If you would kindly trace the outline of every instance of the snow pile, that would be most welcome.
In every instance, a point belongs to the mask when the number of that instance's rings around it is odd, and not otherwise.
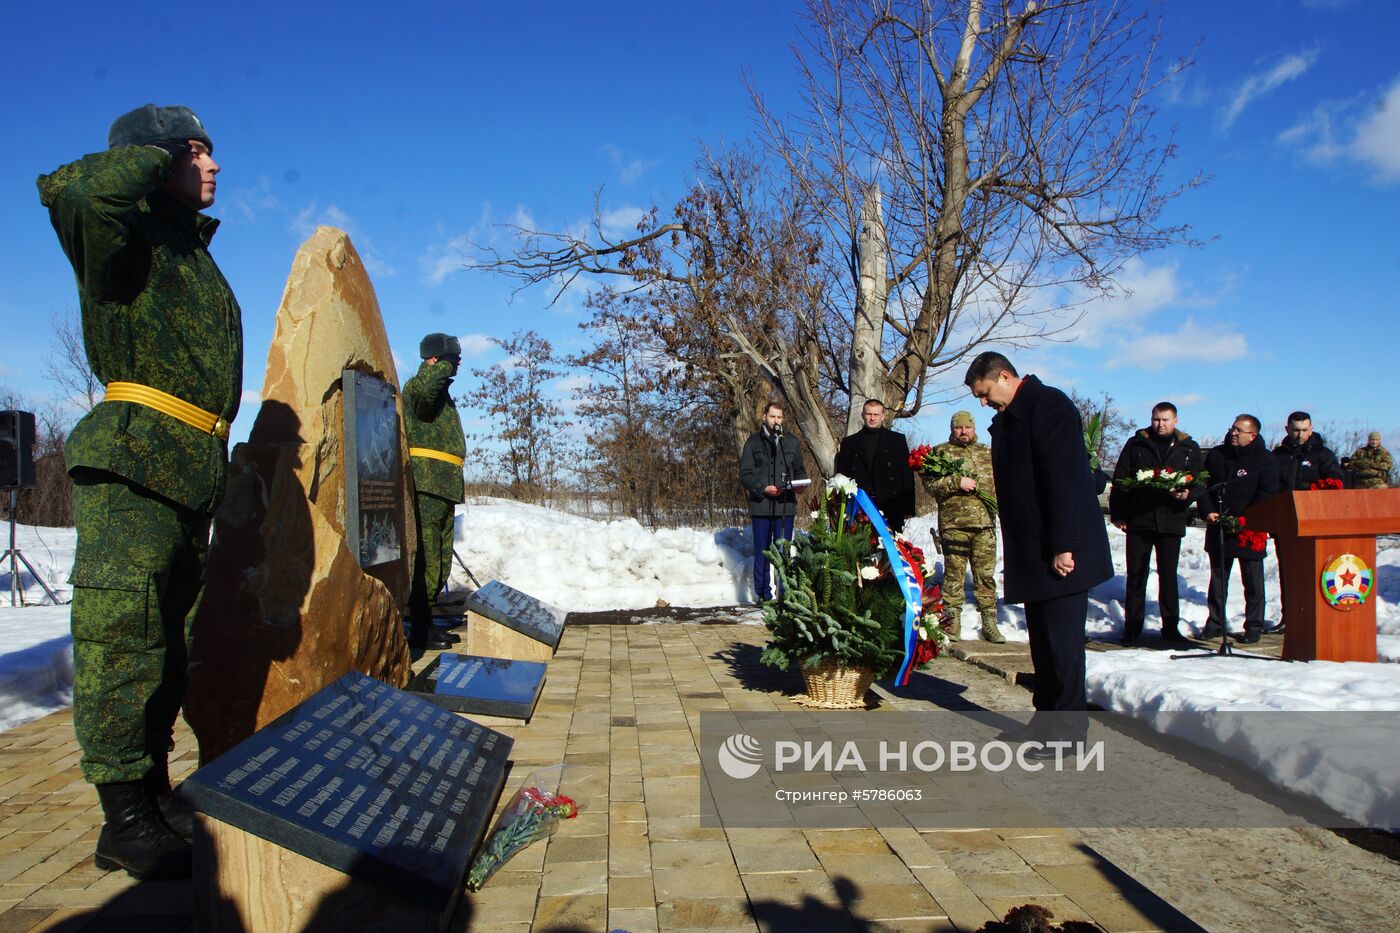
[[[1092,704],[1148,722],[1154,729],[1237,761],[1278,787],[1318,799],[1342,815],[1371,826],[1400,827],[1400,752],[1391,711],[1400,711],[1400,666],[1357,662],[1292,663],[1242,658],[1171,659],[1169,652],[1138,649],[1090,653],[1087,659],[1088,696]],[[1258,710],[1289,715],[1258,716]]]
[[[458,508],[455,533],[459,554],[482,585],[491,577],[566,611],[587,611],[649,608],[663,600],[671,605],[694,607],[729,605],[752,600],[752,542],[748,528],[707,532],[686,528],[649,530],[633,519],[600,521],[506,500],[483,498]],[[467,576],[455,562],[451,588],[470,587]]]
[[[10,562],[6,560],[0,570],[0,732],[66,707],[72,704],[73,670],[69,609],[66,605],[53,606],[40,584],[21,563],[19,585],[24,594],[19,608],[10,607]],[[66,582],[74,557],[76,539],[74,530],[17,525],[16,546],[62,600],[70,599],[71,589]]]

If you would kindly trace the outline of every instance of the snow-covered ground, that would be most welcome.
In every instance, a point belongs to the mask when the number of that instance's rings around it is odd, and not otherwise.
[[[752,600],[751,547],[748,528],[648,530],[633,520],[599,521],[505,500],[481,499],[458,508],[456,529],[457,551],[480,581],[495,578],[568,611],[647,608],[662,600],[674,606],[725,606]],[[1400,665],[1320,662],[1289,664],[1239,659],[1171,662],[1167,652],[1140,650],[1089,653],[1088,682],[1091,700],[1104,708],[1137,716],[1243,762],[1281,785],[1314,794],[1345,814],[1365,818],[1388,804],[1377,796],[1395,784],[1392,774],[1372,773],[1355,764],[1349,776],[1331,766],[1317,771],[1306,739],[1290,736],[1288,748],[1239,741],[1228,721],[1200,715],[1164,717],[1159,714],[1252,711],[1368,711],[1400,709]],[[50,606],[37,582],[21,573],[28,607],[9,607],[9,566],[0,571],[0,731],[71,704],[72,666],[67,606]],[[75,541],[73,530],[20,527],[18,544],[28,558],[65,600]],[[1400,661],[1400,549],[1380,553],[1377,586],[1378,650],[1384,661]],[[1183,625],[1195,633],[1205,624],[1209,570],[1200,529],[1191,529],[1183,543],[1179,571]],[[1089,633],[1102,640],[1122,634],[1125,581],[1121,574],[1090,592]],[[1018,606],[1002,606],[1001,627],[1009,639],[1026,641],[1024,611]],[[1268,619],[1279,617],[1277,565],[1272,555],[1265,560]],[[909,521],[906,531],[918,546],[931,549],[931,517]],[[1244,598],[1236,575],[1228,604],[1231,629],[1242,627]],[[978,623],[969,592],[962,621],[964,638],[976,638]],[[1148,632],[1156,630],[1155,573],[1148,581]],[[1116,567],[1123,567],[1124,534],[1108,529]],[[454,564],[451,588],[467,587],[466,574]]]

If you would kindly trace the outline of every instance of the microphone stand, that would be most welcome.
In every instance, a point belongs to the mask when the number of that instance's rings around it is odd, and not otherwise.
[[[1221,632],[1220,645],[1214,650],[1204,648],[1188,652],[1170,654],[1169,660],[1188,659],[1203,659],[1230,657],[1292,663],[1292,659],[1240,651],[1231,643],[1222,604]],[[1215,525],[1219,550],[1214,556],[1219,562],[1222,592],[1228,587],[1228,570],[1226,564],[1226,539],[1223,521],[1217,521]],[[1216,507],[1217,514],[1222,520],[1225,515],[1225,490],[1233,480],[1227,478],[1212,486],[1208,487],[1207,491]],[[1211,561],[1212,577],[1216,572],[1215,561]]]

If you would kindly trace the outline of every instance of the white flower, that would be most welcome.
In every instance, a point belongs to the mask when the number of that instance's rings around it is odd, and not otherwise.
[[[919,640],[928,640],[930,636],[926,628],[922,626],[917,627],[917,632]]]
[[[911,540],[901,532],[895,532],[893,536],[897,542],[903,542],[907,543]]]
[[[925,576],[930,576],[934,574],[936,569],[933,553],[930,551],[924,555],[924,570]]]
[[[817,520],[821,515],[820,511],[811,511],[809,517],[813,520]]]
[[[1154,474],[1153,469],[1145,469],[1137,471],[1136,479],[1140,481],[1148,480],[1152,478]]]
[[[880,575],[879,569],[874,566],[868,565],[860,568],[860,577],[865,580],[876,580]]]
[[[837,473],[829,479],[827,484],[830,489],[844,496],[852,496],[856,493],[858,486],[854,480],[842,474]]]

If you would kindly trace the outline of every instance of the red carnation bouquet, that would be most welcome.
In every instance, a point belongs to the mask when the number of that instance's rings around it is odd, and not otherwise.
[[[1226,534],[1234,536],[1237,546],[1258,552],[1264,552],[1268,536],[1265,532],[1249,530],[1247,526],[1247,521],[1244,517],[1225,514],[1220,516],[1220,523],[1223,527]]]
[[[1332,478],[1325,478],[1314,482],[1310,485],[1309,489],[1313,491],[1330,490],[1339,490],[1344,488],[1344,484],[1340,479]]]
[[[969,477],[963,460],[934,452],[933,446],[924,444],[917,447],[910,453],[909,464],[911,468],[922,475],[936,478],[951,477],[959,479]],[[992,517],[996,517],[998,509],[997,502],[993,496],[982,489],[979,481],[978,488],[973,492],[988,510]]]

